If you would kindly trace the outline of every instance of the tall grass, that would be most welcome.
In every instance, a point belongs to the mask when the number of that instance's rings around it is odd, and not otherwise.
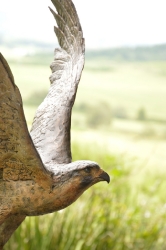
[[[74,204],[62,211],[48,215],[37,217],[27,217],[25,221],[17,230],[6,245],[4,250],[34,250],[38,249],[43,250],[108,250],[126,250],[130,249],[147,250],[162,250],[166,249],[166,244],[165,240],[166,234],[166,205],[165,192],[166,188],[165,179],[166,176],[157,176],[152,173],[145,175],[141,175],[138,169],[138,166],[134,167],[134,160],[130,160],[123,157],[118,158],[110,155],[99,148],[94,151],[94,144],[88,147],[73,144],[74,160],[79,159],[92,159],[98,162],[104,169],[108,171],[111,176],[111,182],[108,186],[106,183],[100,183],[90,189],[77,200]]]

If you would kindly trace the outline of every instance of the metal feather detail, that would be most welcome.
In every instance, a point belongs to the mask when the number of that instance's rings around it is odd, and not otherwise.
[[[55,49],[54,60],[51,65],[52,74],[50,78],[51,85],[47,96],[37,110],[33,123],[31,131],[31,135],[34,143],[41,156],[43,163],[47,165],[50,163],[59,164],[71,163],[70,135],[71,115],[72,107],[74,103],[78,84],[80,79],[84,64],[84,40],[81,26],[74,6],[71,0],[52,0],[52,2],[56,8],[57,13],[50,9],[57,23],[58,27],[53,27],[59,42],[60,48]]]

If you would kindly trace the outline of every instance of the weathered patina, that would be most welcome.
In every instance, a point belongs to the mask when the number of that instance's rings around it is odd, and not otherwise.
[[[25,119],[20,92],[15,84],[13,75],[4,57],[0,53],[0,250],[26,216],[40,215],[60,210],[68,206],[76,200],[87,188],[100,181],[105,181],[109,182],[109,175],[101,169],[96,162],[88,161],[80,161],[72,162],[70,142],[71,113],[75,98],[78,85],[84,64],[84,39],[80,23],[74,6],[71,0],[51,0],[57,9],[57,13],[50,9],[57,22],[58,27],[54,28],[56,34],[61,48],[55,49],[54,60],[51,65],[52,73],[50,80],[51,84],[48,94],[36,112],[30,134],[29,134]]]

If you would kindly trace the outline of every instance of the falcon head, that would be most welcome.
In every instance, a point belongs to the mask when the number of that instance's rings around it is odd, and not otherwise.
[[[110,182],[110,178],[108,174],[100,168],[100,167],[96,162],[90,161],[85,161],[81,160],[83,161],[77,161],[67,164],[57,165],[59,166],[55,169],[58,169],[57,174],[54,169],[54,179],[55,181],[61,179],[62,184],[63,183],[67,182],[72,184],[73,186],[77,186],[78,189],[86,189],[91,186],[101,181],[105,181],[108,183]]]
[[[100,168],[98,164],[96,162],[88,161],[76,161],[71,163],[59,166],[57,167],[58,171],[56,174],[54,169],[54,173],[53,179],[54,181],[54,186],[53,188],[55,192],[58,191],[58,198],[59,196],[63,205],[63,206],[58,208],[58,210],[66,207],[73,203],[74,201],[78,199],[80,195],[90,187],[95,184],[102,181],[106,181],[108,183],[110,182],[110,178],[108,174]]]
[[[76,182],[80,189],[86,189],[95,184],[101,181],[105,181],[108,183],[110,182],[110,178],[108,174],[100,168],[100,167],[96,162],[88,161],[78,161],[74,162],[75,167],[76,166],[71,173],[73,181]]]

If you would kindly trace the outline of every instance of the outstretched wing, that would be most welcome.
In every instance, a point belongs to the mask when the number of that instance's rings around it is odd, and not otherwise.
[[[44,179],[44,175],[46,171],[36,150],[30,137],[25,120],[22,106],[22,102],[20,94],[18,89],[14,82],[14,79],[11,71],[6,61],[0,52],[0,181],[8,181],[12,180],[16,181],[21,180],[35,180],[36,176]]]
[[[51,64],[52,74],[50,78],[51,86],[48,94],[37,110],[33,123],[31,131],[31,135],[34,143],[39,152],[42,159],[45,164],[53,163],[62,164],[71,162],[70,136],[71,116],[71,112],[75,99],[77,88],[81,75],[84,64],[84,42],[82,30],[76,10],[71,0],[52,0],[53,3],[57,10],[57,13],[50,9],[56,20],[58,27],[54,27],[55,32],[56,34],[61,48],[55,49],[54,62]]]

